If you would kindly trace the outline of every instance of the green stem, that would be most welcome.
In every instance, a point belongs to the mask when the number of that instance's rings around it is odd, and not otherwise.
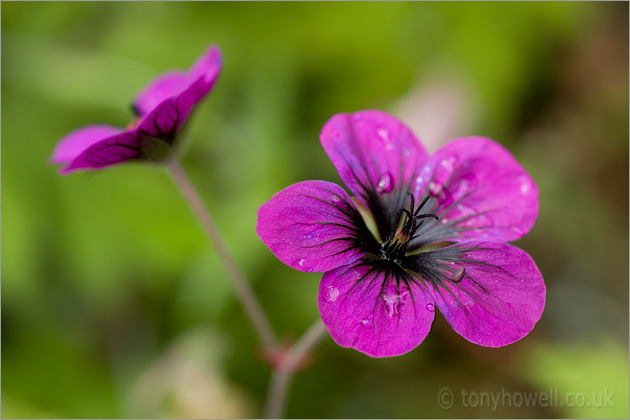
[[[264,418],[270,419],[275,418],[283,418],[285,409],[288,392],[292,379],[301,361],[312,349],[324,335],[327,330],[321,320],[317,320],[291,348],[286,357],[281,360],[272,373],[270,386],[264,411]]]
[[[237,294],[267,353],[275,352],[278,347],[278,341],[270,325],[266,315],[245,278],[232,257],[216,225],[206,207],[178,161],[174,160],[167,165],[175,182],[201,222],[210,240],[214,246],[236,290]]]

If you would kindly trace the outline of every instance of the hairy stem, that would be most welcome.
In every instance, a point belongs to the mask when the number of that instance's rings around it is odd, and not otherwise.
[[[272,373],[270,386],[264,411],[264,418],[283,418],[289,388],[292,379],[301,361],[312,349],[324,335],[326,328],[321,320],[317,320],[302,336],[291,348],[285,357],[280,360]]]
[[[274,352],[278,347],[278,342],[265,313],[254,294],[249,284],[236,264],[229,251],[215,223],[206,207],[178,161],[173,160],[168,166],[173,179],[201,222],[210,240],[214,246],[236,290],[237,294],[265,349],[269,352]]]

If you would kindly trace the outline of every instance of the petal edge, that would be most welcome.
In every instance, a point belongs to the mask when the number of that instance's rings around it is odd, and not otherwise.
[[[522,339],[532,330],[544,311],[546,289],[542,275],[529,254],[518,248],[508,244],[492,242],[469,242],[421,254],[416,257],[415,266],[406,267],[420,274],[429,285],[436,305],[455,331],[472,343],[490,347],[501,347]]]

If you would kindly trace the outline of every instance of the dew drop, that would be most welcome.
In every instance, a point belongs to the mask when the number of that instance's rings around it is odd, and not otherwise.
[[[419,193],[422,187],[422,182],[423,184],[424,178],[421,176],[417,176],[414,182],[414,191],[416,194]]]
[[[431,312],[435,311],[434,310],[434,305],[433,303],[429,303],[426,305],[426,309]]]
[[[440,163],[442,167],[444,167],[447,171],[452,172],[453,172],[456,159],[452,157],[448,159],[443,159]]]
[[[333,302],[337,299],[339,295],[339,291],[336,287],[332,286],[328,286],[327,293],[327,299],[326,297],[327,302]]]
[[[440,185],[433,182],[432,181],[429,185],[429,191],[430,195],[434,196],[438,196],[441,190],[441,186]]]
[[[300,267],[304,265],[305,261],[305,259],[300,259],[298,263],[298,264]]]
[[[525,183],[523,183],[520,188],[521,194],[526,194],[529,190],[529,185]]]
[[[380,191],[383,192],[387,192],[391,191],[392,185],[392,178],[389,174],[385,174],[379,182],[378,185]]]
[[[384,141],[387,142],[391,141],[390,140],[390,131],[384,128],[378,128],[376,131],[378,136]]]
[[[362,319],[360,322],[363,327],[367,329],[369,329],[373,328],[373,323],[371,320],[367,319]]]
[[[451,190],[451,194],[458,196],[462,196],[464,195],[472,189],[470,183],[469,179],[465,178],[460,178],[459,182],[455,183],[454,187],[456,187]]]
[[[398,296],[394,294],[395,295],[383,295],[383,299],[387,305],[388,315],[391,318],[395,314],[397,314],[397,311],[396,304],[398,300]]]
[[[392,150],[394,147],[392,143],[391,142],[391,135],[390,131],[384,128],[378,128],[376,131],[377,136],[378,136],[385,146],[385,150]]]

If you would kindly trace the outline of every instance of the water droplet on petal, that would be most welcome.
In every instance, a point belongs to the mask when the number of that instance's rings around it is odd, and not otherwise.
[[[367,319],[362,319],[360,322],[363,327],[367,329],[369,329],[373,328],[373,323],[371,320]]]
[[[523,235],[523,231],[520,227],[514,226],[512,226],[511,229],[514,233],[521,236]]]
[[[467,193],[471,192],[471,187],[469,179],[465,178],[461,178],[458,182],[454,183],[453,188],[452,186],[451,194],[460,197],[458,196],[463,196]]]
[[[377,135],[384,141],[389,141],[390,139],[390,131],[384,128],[379,128],[375,131],[377,131]]]
[[[414,194],[418,195],[422,187],[422,182],[423,184],[424,178],[421,176],[416,177],[416,178],[414,182],[414,186],[413,190]]]
[[[300,259],[298,263],[299,266],[303,266],[305,262],[305,259]]]
[[[447,159],[444,159],[440,162],[441,166],[445,168],[447,171],[451,172],[454,170],[454,166],[456,162],[456,161],[455,157],[451,157]]]
[[[391,134],[389,130],[384,128],[379,128],[376,130],[376,134],[385,145],[385,149],[388,150],[392,150],[393,146],[391,142]]]
[[[433,312],[434,310],[434,305],[433,303],[429,303],[426,305],[426,309],[429,311]]]
[[[396,312],[395,301],[393,297],[391,296],[385,296],[384,294],[383,298],[387,306],[388,314],[388,315],[391,319]]]
[[[387,192],[391,191],[392,187],[392,178],[389,174],[385,174],[379,182],[378,186],[381,193],[382,192]]]
[[[393,317],[393,316],[398,314],[401,307],[406,301],[409,294],[409,291],[404,290],[400,295],[395,292],[391,292],[387,293],[382,296],[384,301],[387,306],[388,314],[389,317]]]
[[[441,191],[441,187],[440,185],[433,182],[432,181],[429,185],[429,191],[430,195],[435,196],[439,195],[439,194]]]
[[[523,183],[520,188],[521,194],[526,194],[529,190],[530,189],[529,184],[525,183]]]
[[[339,295],[339,291],[336,287],[332,286],[328,286],[327,293],[327,299],[326,297],[327,302],[333,302],[337,299]]]

